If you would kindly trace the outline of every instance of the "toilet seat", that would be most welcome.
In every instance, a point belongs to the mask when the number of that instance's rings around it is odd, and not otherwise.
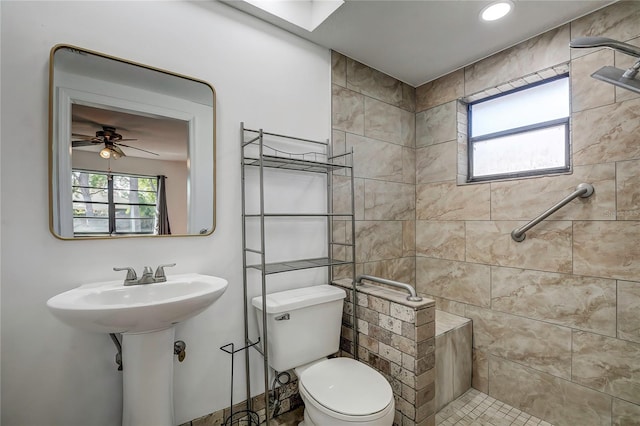
[[[330,416],[341,420],[363,422],[375,420],[388,414],[389,408],[393,409],[393,393],[391,387],[387,381],[379,372],[364,364],[349,358],[332,358],[312,365],[301,372],[299,383],[300,393],[315,403],[316,408]]]

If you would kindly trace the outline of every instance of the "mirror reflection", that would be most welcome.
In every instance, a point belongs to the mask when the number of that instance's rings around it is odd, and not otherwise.
[[[59,238],[97,238],[127,236],[180,235],[205,235],[213,232],[215,191],[214,180],[214,108],[215,96],[212,87],[204,82],[71,46],[57,46],[51,51],[50,140],[51,231]]]

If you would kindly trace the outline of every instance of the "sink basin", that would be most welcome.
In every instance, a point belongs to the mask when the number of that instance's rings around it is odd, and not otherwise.
[[[107,333],[141,333],[165,329],[194,316],[204,310],[223,294],[228,284],[226,280],[218,277],[198,274],[184,274],[169,276],[166,282],[142,285],[124,286],[122,280],[87,284],[57,295],[47,301],[47,306],[57,318],[69,325],[89,331]]]
[[[203,311],[224,293],[228,284],[225,279],[199,274],[184,274],[167,277],[167,282],[141,285],[124,286],[122,280],[87,284],[57,295],[47,301],[47,305],[54,316],[71,326],[90,331],[105,333],[122,333],[123,400],[122,426],[139,426],[143,425],[166,426],[175,426],[173,402],[173,368],[174,360],[175,324],[188,319]]]

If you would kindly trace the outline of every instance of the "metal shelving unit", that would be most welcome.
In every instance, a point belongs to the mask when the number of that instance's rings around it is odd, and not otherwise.
[[[317,141],[245,128],[241,122],[242,231],[245,345],[255,347],[263,355],[266,417],[266,424],[269,425],[269,372],[266,297],[262,298],[262,311],[263,333],[259,338],[262,342],[262,350],[249,339],[248,318],[251,307],[248,298],[248,287],[247,271],[253,269],[260,272],[261,280],[260,294],[264,296],[267,292],[267,277],[276,274],[313,268],[328,268],[328,283],[333,280],[334,266],[351,265],[353,283],[356,279],[355,260],[355,213],[353,163],[353,151],[333,155],[330,141]],[[297,213],[265,212],[265,169],[285,170],[303,173],[318,173],[326,175],[326,183],[327,211],[323,213]],[[327,256],[307,259],[294,259],[278,262],[266,262],[265,229],[270,218],[326,218],[327,237]],[[333,172],[344,171],[345,178],[350,179],[350,212],[333,212]],[[254,167],[258,169],[257,184],[259,188],[259,213],[246,213],[246,167]],[[351,243],[334,241],[333,236],[334,219],[340,219],[348,222],[352,236]],[[259,247],[247,247],[247,220],[258,220],[260,225],[259,236]],[[300,149],[310,151],[302,153],[293,153],[265,144],[265,138],[283,141]],[[245,359],[248,411],[251,407],[250,375],[249,354],[246,350]],[[349,260],[333,258],[335,247],[342,247],[346,250],[350,250]],[[248,264],[247,256],[260,256],[260,261],[254,264]]]

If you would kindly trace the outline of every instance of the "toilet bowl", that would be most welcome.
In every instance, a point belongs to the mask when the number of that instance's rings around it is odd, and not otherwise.
[[[263,309],[266,309],[266,323],[269,344],[267,350],[270,367],[277,372],[283,372],[293,368],[298,378],[299,391],[305,406],[303,426],[392,426],[395,414],[395,403],[391,387],[383,375],[365,364],[349,358],[326,358],[339,351],[343,304],[346,294],[344,290],[330,285],[318,285],[279,292],[253,298],[252,303],[255,308],[260,334],[264,332]]]
[[[300,426],[353,426],[357,425],[378,426],[388,426],[392,425],[395,413],[395,406],[392,390],[389,384],[382,375],[367,365],[349,358],[333,358],[316,362],[294,369],[299,379],[298,385],[300,394],[305,405],[304,420]]]

